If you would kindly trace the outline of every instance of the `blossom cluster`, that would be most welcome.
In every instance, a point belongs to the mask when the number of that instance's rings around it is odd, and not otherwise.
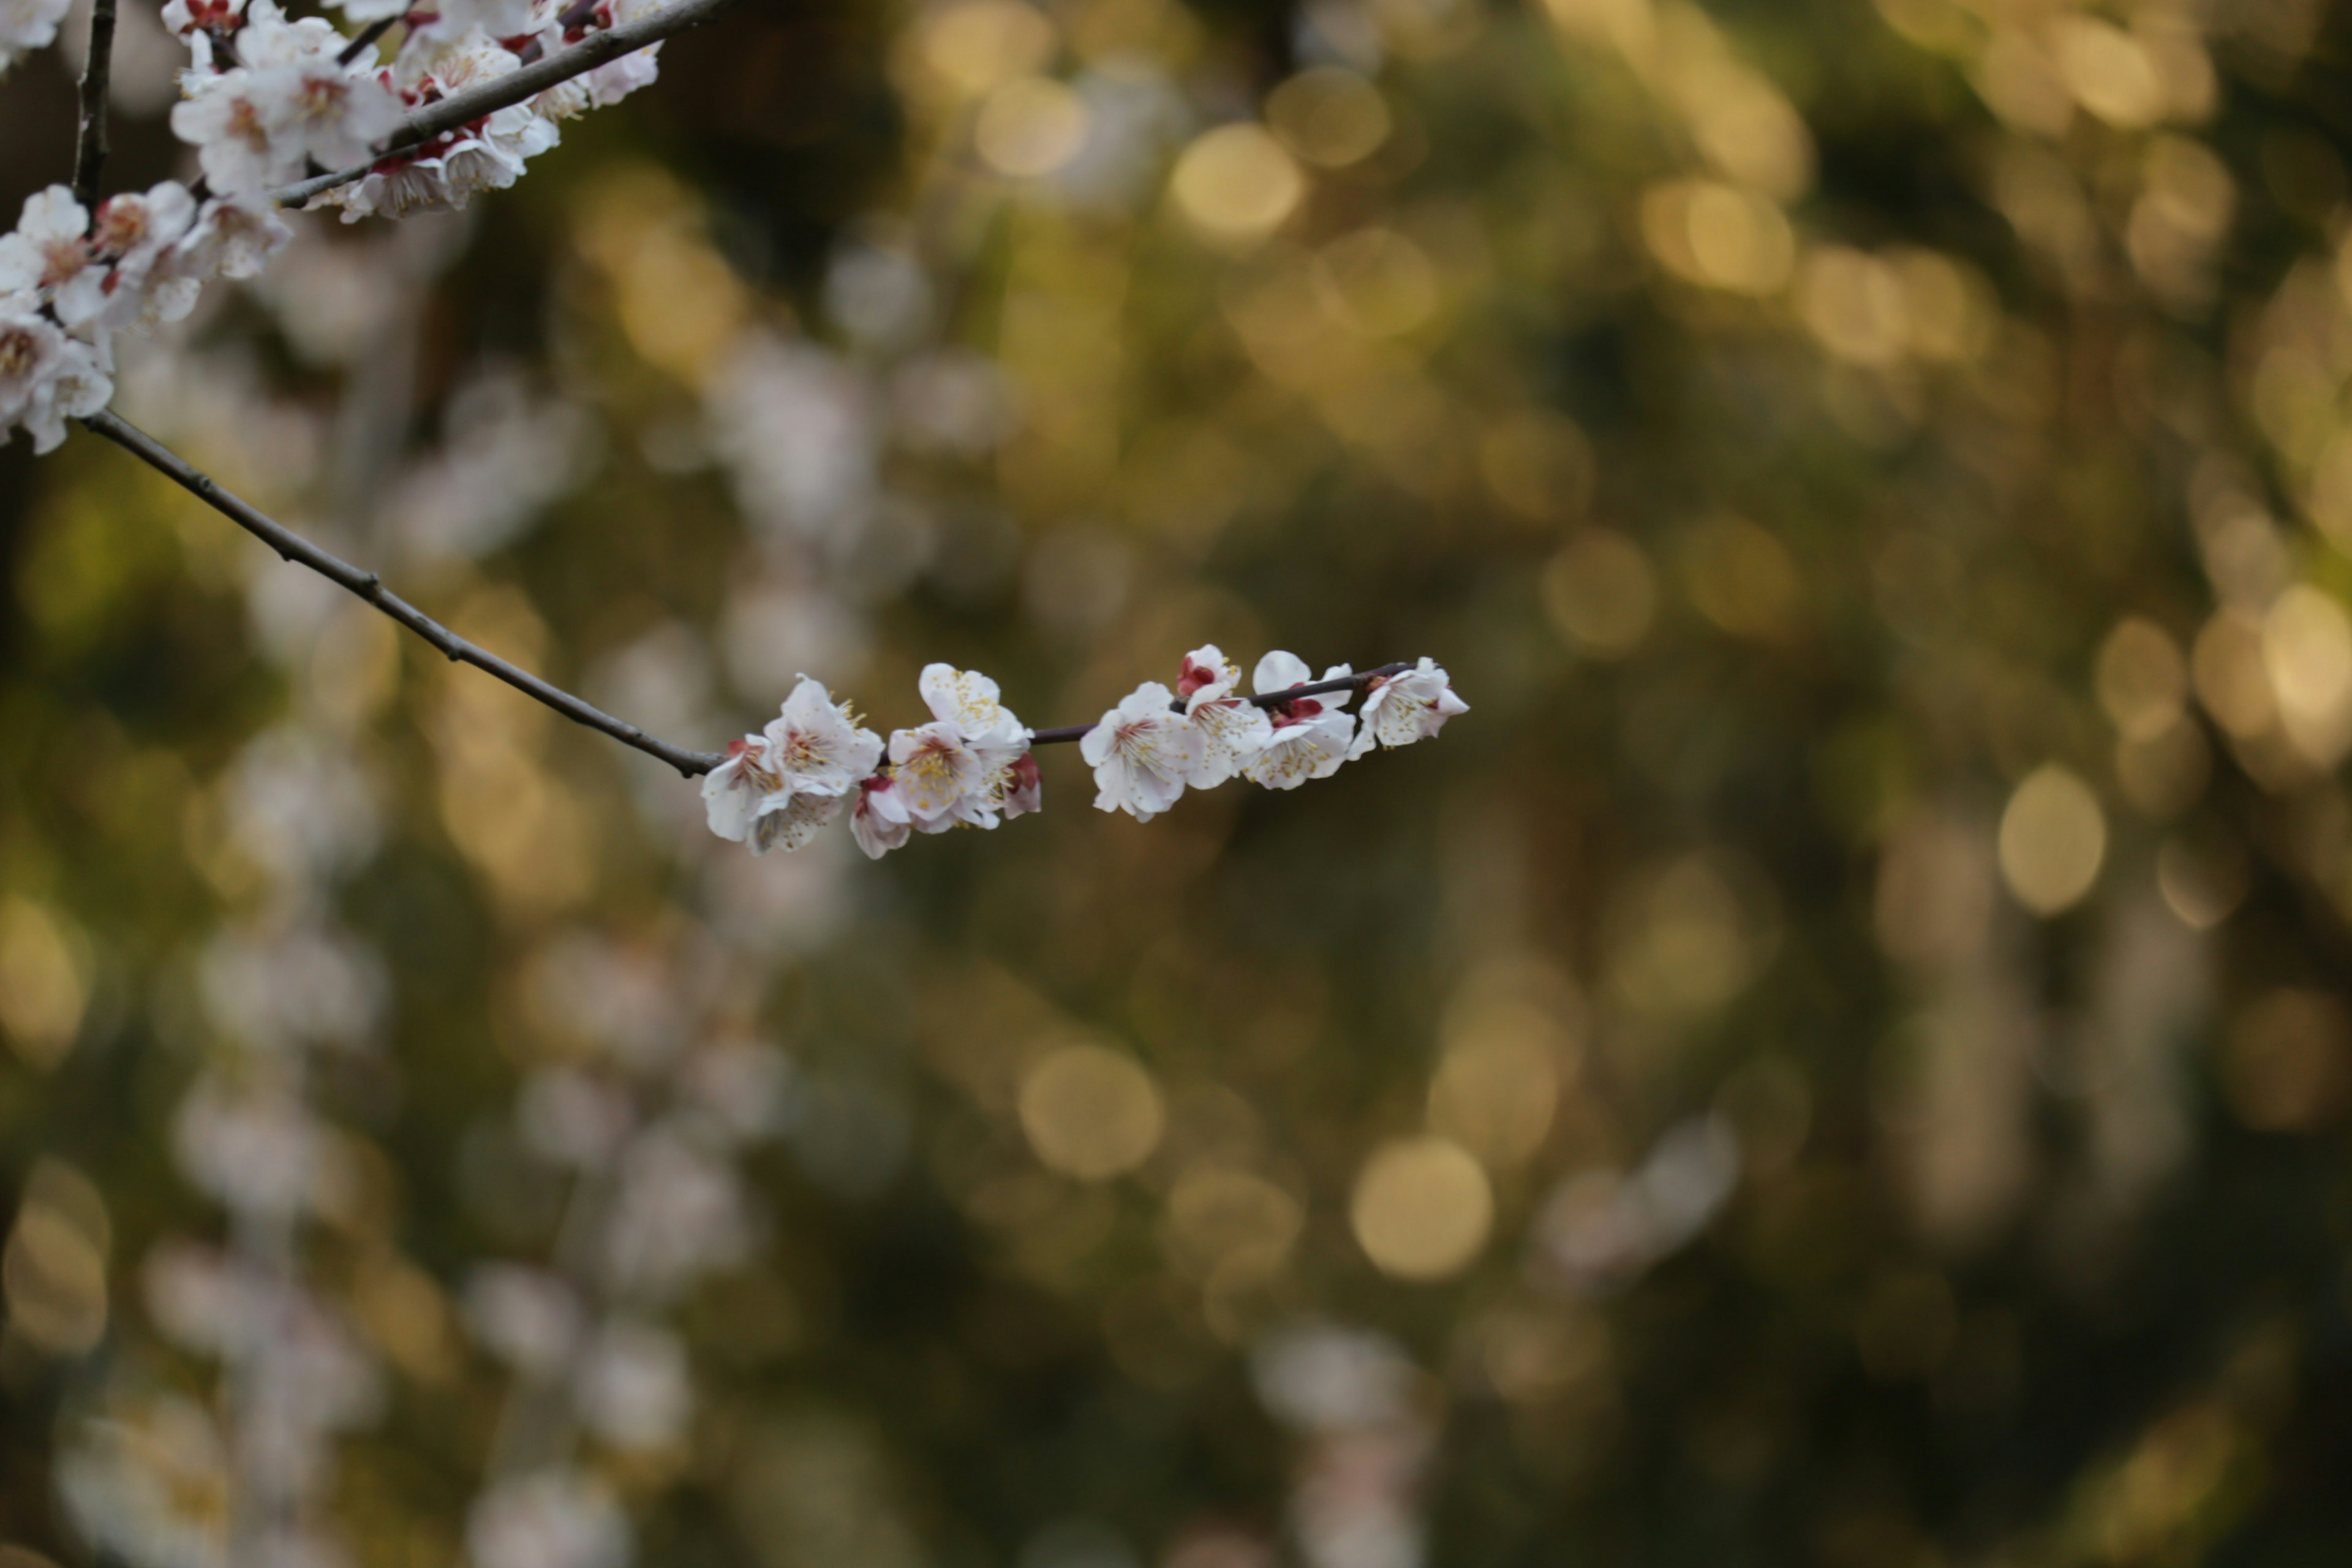
[[[498,79],[588,34],[659,9],[664,0],[450,0],[432,11],[408,11],[404,0],[347,0],[341,9],[355,25],[404,21],[402,40],[388,63],[320,17],[289,21],[273,0],[169,0],[163,19],[188,42],[194,60],[172,121],[175,133],[196,147],[207,180],[215,189],[257,194],[314,173],[373,165],[362,178],[321,193],[313,205],[341,206],[346,221],[463,207],[476,192],[510,187],[530,158],[558,144],[557,121],[620,99],[654,79],[656,45],[419,143],[376,159],[375,149],[409,111]]]
[[[774,721],[736,742],[702,784],[709,825],[719,837],[748,844],[754,854],[803,847],[847,807],[854,841],[872,858],[901,847],[915,832],[940,833],[960,826],[987,828],[1042,807],[1042,778],[1030,747],[1038,737],[1004,707],[995,680],[937,662],[923,670],[919,687],[933,721],[880,739],[815,680],[803,675]],[[1147,821],[1171,808],[1187,789],[1209,789],[1238,776],[1274,789],[1293,789],[1381,746],[1395,748],[1437,734],[1449,718],[1468,710],[1443,668],[1425,657],[1413,667],[1357,678],[1347,665],[1328,668],[1318,683],[1297,656],[1278,650],[1264,656],[1252,674],[1253,696],[1239,695],[1240,672],[1213,644],[1184,656],[1175,690],[1158,681],[1144,682],[1079,737],[1081,755],[1094,771],[1097,807]],[[1361,711],[1347,709],[1360,691]],[[1345,680],[1342,689],[1314,689]]]
[[[262,199],[228,192],[199,198],[177,182],[165,182],[144,193],[118,193],[89,212],[66,185],[52,186],[26,199],[16,229],[0,237],[0,441],[16,426],[27,430],[40,453],[62,442],[66,421],[102,409],[113,395],[111,334],[186,316],[204,283],[215,278],[256,277],[290,234]]]
[[[351,38],[322,16],[289,17],[275,0],[167,0],[162,18],[192,52],[171,128],[195,151],[204,175],[194,189],[175,182],[111,196],[89,211],[67,186],[53,186],[28,200],[16,230],[0,238],[0,441],[21,426],[43,453],[61,443],[67,421],[102,410],[113,395],[112,332],[184,319],[207,280],[257,277],[290,235],[274,213],[273,190],[318,172],[367,167],[364,176],[319,195],[311,205],[341,206],[345,221],[462,207],[476,191],[511,186],[529,159],[558,143],[557,121],[618,100],[656,78],[655,44],[410,148],[377,157],[376,149],[411,110],[501,77],[551,51],[662,8],[667,0],[446,0],[434,11],[409,11],[404,0],[346,0],[341,9],[357,26],[401,21],[405,28],[389,63],[380,60],[373,37]],[[53,40],[64,6],[60,0],[0,0],[0,68]]]

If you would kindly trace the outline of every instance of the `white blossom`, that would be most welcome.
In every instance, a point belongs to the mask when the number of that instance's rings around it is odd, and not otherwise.
[[[748,841],[753,855],[763,855],[772,850],[793,851],[803,847],[839,815],[845,802],[838,796],[803,793],[791,795],[782,806],[763,811],[753,825]]]
[[[961,821],[992,828],[997,819],[982,803],[990,771],[953,721],[939,721],[914,729],[894,731],[888,749],[900,803],[916,827],[927,833],[941,832]]]
[[[419,36],[429,40],[456,39],[478,29],[487,37],[502,39],[536,32],[534,12],[543,9],[531,0],[436,0],[434,18],[420,22]],[[364,5],[377,0],[361,0]]]
[[[382,162],[362,180],[322,193],[312,205],[341,207],[346,223],[372,215],[397,218],[425,211],[459,209],[482,189],[507,189],[520,176],[529,159],[557,145],[561,135],[553,121],[529,104],[516,104]],[[509,74],[521,65],[520,58],[497,40],[522,33],[529,26],[528,16],[515,27],[498,32],[477,22],[455,29],[447,26],[456,8],[444,7],[438,23],[420,34],[426,38],[448,37],[438,47],[403,52],[401,86],[405,96],[419,103],[445,98]]]
[[[291,231],[268,202],[231,194],[207,198],[162,265],[171,278],[198,284],[218,278],[244,279],[259,276],[272,258],[291,240]]]
[[[1268,788],[1291,789],[1310,778],[1329,777],[1347,759],[1355,730],[1355,718],[1343,710],[1349,695],[1343,691],[1286,700],[1266,710],[1272,731],[1243,770],[1244,776]],[[1309,668],[1294,655],[1278,650],[1264,656],[1253,674],[1253,684],[1258,696],[1274,695],[1310,682]],[[1351,674],[1349,667],[1341,664],[1326,669],[1323,679],[1329,681]]]
[[[1097,787],[1097,808],[1105,811],[1124,810],[1145,822],[1173,805],[1202,763],[1202,734],[1186,714],[1176,710],[1170,689],[1158,682],[1145,682],[1105,715],[1080,741],[1082,756],[1094,767]]]
[[[37,294],[50,300],[59,320],[70,327],[93,318],[104,302],[100,289],[104,273],[87,241],[88,214],[66,185],[53,185],[26,199],[16,230],[0,238],[0,294]]]
[[[883,743],[874,732],[856,725],[844,707],[834,702],[824,685],[803,675],[782,705],[780,718],[767,725],[765,736],[777,770],[792,792],[838,797],[873,772],[882,754]]]
[[[88,245],[102,265],[86,271],[76,280],[70,302],[63,290],[57,300],[59,317],[70,324],[96,320],[106,327],[131,326],[158,316],[151,299],[151,280],[165,283],[174,281],[163,270],[194,219],[196,205],[189,191],[176,182],[166,181],[143,193],[121,193],[100,202],[92,222]]]
[[[977,672],[959,670],[947,663],[932,663],[923,668],[918,689],[936,720],[955,725],[964,739],[977,748],[996,749],[1025,747],[1027,733],[1014,715],[1002,705],[1000,689],[993,679]]]
[[[1468,706],[1452,690],[1448,673],[1423,656],[1415,668],[1373,680],[1368,687],[1357,733],[1347,753],[1350,761],[1361,756],[1377,744],[1392,749],[1436,735],[1449,718],[1468,711]]]
[[[848,792],[876,768],[883,744],[874,732],[857,726],[821,684],[803,676],[763,733],[732,742],[727,760],[705,777],[702,790],[710,831],[731,841],[748,841],[755,853],[800,847],[837,814]]]
[[[639,1135],[620,1162],[620,1186],[604,1239],[605,1274],[611,1289],[656,1299],[670,1296],[707,1271],[740,1263],[751,1246],[751,1219],[735,1166],[712,1155],[676,1125],[660,1124]]]
[[[61,328],[39,310],[37,297],[26,293],[0,295],[0,432],[18,421],[34,395],[56,372],[66,353],[68,341]]]
[[[0,72],[5,72],[25,55],[46,47],[54,40],[58,25],[68,9],[70,0],[0,0]]]
[[[474,1568],[625,1568],[633,1551],[625,1514],[597,1482],[570,1468],[552,1468],[499,1482],[476,1501],[467,1519],[465,1545]]]
[[[587,1426],[618,1449],[635,1450],[661,1447],[677,1441],[692,1411],[693,1397],[685,1350],[674,1334],[651,1324],[624,1320],[606,1323],[589,1345],[575,1373],[574,1400]]]
[[[98,346],[68,336],[41,311],[37,295],[0,293],[0,441],[5,441],[9,426],[20,425],[31,434],[37,452],[47,453],[62,442],[67,420],[98,412],[112,397],[112,384],[108,363]]]
[[[462,1316],[475,1341],[507,1365],[533,1377],[549,1377],[572,1360],[585,1331],[585,1312],[573,1286],[546,1269],[498,1261],[476,1268],[467,1281],[462,1299]]]
[[[400,100],[367,60],[344,64],[337,58],[348,41],[332,25],[314,16],[289,23],[271,0],[251,0],[245,26],[236,36],[239,66],[197,80],[171,115],[173,132],[197,148],[207,180],[218,191],[251,195],[305,174],[310,163],[338,170],[369,159],[374,144],[396,126],[404,110]]]
[[[748,735],[730,743],[727,759],[704,776],[701,789],[710,832],[732,842],[744,842],[769,801],[782,795],[788,801],[789,792],[765,735]]]
[[[1211,643],[1186,655],[1181,670],[1177,694],[1186,702],[1186,713],[1202,737],[1201,761],[1187,782],[1195,790],[1213,787],[1237,775],[1264,745],[1272,731],[1272,722],[1258,706],[1233,693],[1240,679],[1239,668],[1228,662],[1217,646]]]
[[[904,846],[912,829],[911,817],[892,775],[879,775],[864,780],[852,808],[851,832],[859,848],[871,859]]]

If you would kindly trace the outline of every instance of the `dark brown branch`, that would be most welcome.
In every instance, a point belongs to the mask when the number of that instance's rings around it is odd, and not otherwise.
[[[72,186],[77,200],[94,218],[104,163],[109,153],[108,106],[111,58],[117,15],[117,0],[93,0],[87,58],[79,86],[79,129]]]
[[[404,13],[380,18],[362,28],[337,55],[338,65],[349,66],[362,57],[390,29],[406,19]]]
[[[581,42],[495,79],[425,106],[408,117],[383,142],[378,158],[363,165],[309,178],[271,191],[268,196],[279,206],[299,207],[323,192],[364,177],[383,157],[459,129],[617,58],[713,19],[743,0],[677,0],[667,8],[627,24],[587,35]]]
[[[704,773],[724,759],[722,754],[691,751],[667,743],[456,635],[383,586],[377,575],[341,560],[289,530],[110,411],[102,411],[83,420],[85,426],[120,445],[262,541],[287,561],[301,563],[356,595],[428,642],[453,661],[473,665],[572,720],[656,757],[688,778]]]
[[[1343,691],[1360,692],[1374,681],[1416,668],[1412,661],[1398,661],[1344,677],[1297,686],[1282,691],[1241,699],[1263,710],[1297,699]],[[1079,742],[1097,725],[1094,723],[1087,723],[1032,731],[1031,742],[1033,746]],[[1182,699],[1170,704],[1172,711],[1184,711],[1186,705]]]

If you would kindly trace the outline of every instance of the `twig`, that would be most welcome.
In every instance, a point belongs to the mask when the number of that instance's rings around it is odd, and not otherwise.
[[[404,120],[382,143],[377,158],[365,164],[306,179],[271,191],[268,195],[278,206],[299,207],[322,192],[365,177],[383,157],[463,127],[621,57],[713,19],[743,0],[677,0],[667,8],[621,26],[590,34],[581,42],[501,76],[423,107]]]
[[[341,586],[427,641],[453,661],[472,664],[568,718],[655,757],[690,778],[707,773],[725,760],[725,753],[698,752],[669,744],[460,637],[383,586],[378,574],[351,564],[283,526],[110,410],[103,410],[82,420],[86,427],[121,446],[259,539],[287,561],[300,563]],[[1415,668],[1402,660],[1353,674],[1243,699],[1262,710],[1299,699],[1343,691],[1361,691],[1373,682]],[[1097,726],[1089,722],[1032,731],[1032,746],[1076,742]],[[1181,700],[1171,709],[1182,711]]]
[[[1398,661],[1343,677],[1294,687],[1285,690],[1240,699],[1262,709],[1272,708],[1297,699],[1343,691],[1360,691],[1374,680],[1384,679],[1415,668],[1412,661]],[[1031,731],[1032,746],[1079,742],[1097,726],[1094,722]],[[1172,711],[1183,711],[1187,705],[1181,700],[1170,704]]]
[[[117,0],[93,0],[87,58],[79,86],[79,131],[72,185],[77,200],[94,217],[103,165],[110,151],[108,130],[108,101]]]
[[[362,55],[390,29],[406,19],[405,13],[397,13],[368,24],[337,55],[337,64],[348,67]]]
[[[383,586],[377,574],[354,566],[292,532],[110,411],[101,411],[81,421],[87,427],[118,444],[264,542],[286,560],[301,563],[349,591],[419,636],[453,661],[473,665],[572,720],[659,759],[688,778],[705,773],[724,760],[722,754],[696,752],[667,743],[460,637]]]

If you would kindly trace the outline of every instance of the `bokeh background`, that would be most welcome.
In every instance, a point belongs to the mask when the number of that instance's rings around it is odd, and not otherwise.
[[[812,672],[886,728],[916,721],[923,662],[982,668],[1033,725],[1086,720],[1202,641],[1330,663],[1435,656],[1475,707],[1440,738],[1283,795],[1233,784],[1145,826],[1099,815],[1074,749],[1044,754],[1045,814],[864,862],[845,837],[757,862],[704,832],[695,787],[424,648],[87,435],[48,459],[0,454],[0,1563],[1107,1568],[2339,1564],[2352,1550],[2352,475],[2351,19],[2322,0],[957,0],[925,5],[759,1],[666,54],[662,79],[462,216],[347,228],[312,218],[268,277],[124,355],[122,413],[478,639],[680,743],[718,745]],[[71,47],[29,59],[0,89],[0,211],[69,166]],[[147,0],[123,0],[116,183],[183,172],[163,121],[175,61]]]

